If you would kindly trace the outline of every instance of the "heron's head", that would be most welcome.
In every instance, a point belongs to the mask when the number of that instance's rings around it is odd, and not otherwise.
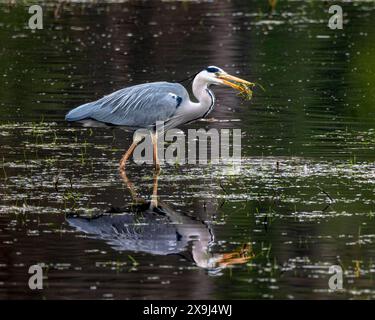
[[[255,84],[254,83],[246,81],[246,80],[233,76],[227,73],[222,69],[218,67],[214,66],[209,66],[200,72],[199,75],[210,84],[219,85],[224,85],[229,86],[239,91],[243,91],[244,90],[244,86],[252,86]]]

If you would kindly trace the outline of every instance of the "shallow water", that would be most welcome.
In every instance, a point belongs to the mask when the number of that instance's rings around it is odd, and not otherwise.
[[[46,3],[44,29],[32,32],[26,28],[28,14],[25,6],[0,4],[0,198],[0,297],[4,299],[27,298],[43,299],[100,298],[110,299],[161,298],[179,299],[252,298],[313,299],[374,298],[375,250],[375,163],[374,60],[375,48],[374,3],[361,1],[343,6],[347,21],[342,32],[327,29],[328,7],[323,2],[281,1],[272,13],[266,1],[201,3],[155,2],[149,3],[136,2],[119,4],[66,4],[60,7]],[[164,165],[158,183],[160,213],[148,209],[150,202],[134,207],[130,192],[118,172],[118,161],[130,142],[131,134],[118,129],[86,128],[65,124],[64,115],[71,108],[128,85],[149,81],[182,79],[207,65],[217,65],[229,72],[262,84],[267,91],[257,90],[250,102],[241,100],[232,90],[215,87],[217,103],[211,116],[218,121],[197,123],[180,128],[240,128],[243,134],[241,172],[237,173],[224,165]],[[149,201],[153,190],[153,167],[131,163],[126,171],[139,197]],[[45,264],[44,290],[32,291],[27,288],[29,265]],[[344,271],[344,289],[339,292],[330,292],[328,284],[330,265],[341,265]]]

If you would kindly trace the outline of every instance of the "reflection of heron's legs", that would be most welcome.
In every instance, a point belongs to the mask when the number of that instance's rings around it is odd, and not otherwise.
[[[131,155],[136,147],[138,143],[139,142],[133,142],[132,144],[123,156],[120,162],[120,171],[123,170],[125,170],[126,163],[128,159]]]
[[[160,171],[160,165],[158,155],[158,137],[157,132],[152,132],[151,135],[153,146],[153,157],[155,168],[158,171]]]
[[[129,190],[131,194],[133,200],[136,200],[137,198],[137,194],[133,185],[127,176],[125,169],[125,167],[122,169],[120,169],[120,173],[121,177]]]
[[[153,207],[157,207],[158,205],[158,193],[157,195],[158,187],[158,179],[160,171],[156,170],[155,171],[153,179],[153,192],[151,200],[151,204]]]
[[[137,197],[137,193],[135,189],[135,188],[130,180],[127,176],[126,172],[125,167],[122,169],[120,169],[120,174],[122,179],[126,185],[130,192],[132,197],[133,201],[142,203],[146,200]],[[158,194],[157,192],[158,188],[158,179],[160,171],[156,170],[155,171],[153,179],[153,191],[151,200],[151,204],[155,207],[157,207],[158,203],[158,198],[157,200]]]

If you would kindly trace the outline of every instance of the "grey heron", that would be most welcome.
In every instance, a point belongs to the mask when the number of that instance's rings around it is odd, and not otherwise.
[[[190,100],[188,92],[180,83],[160,82],[156,82],[134,85],[114,92],[96,101],[87,103],[72,110],[66,115],[66,120],[71,122],[75,121],[92,120],[111,125],[150,129],[152,136],[154,164],[158,170],[160,167],[157,152],[157,141],[156,122],[163,122],[165,130],[206,117],[213,109],[215,101],[214,93],[210,90],[210,85],[226,85],[238,90],[244,92],[248,86],[252,86],[255,84],[231,75],[230,75],[220,68],[215,66],[209,66],[195,75],[192,85],[192,91],[198,102],[194,102]],[[135,139],[120,161],[120,169],[125,169],[126,162],[139,142]]]

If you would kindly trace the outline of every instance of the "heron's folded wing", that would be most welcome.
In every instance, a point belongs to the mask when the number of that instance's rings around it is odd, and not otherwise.
[[[161,82],[138,85],[117,91],[93,103],[90,118],[107,123],[118,125],[142,127],[152,126],[158,121],[166,121],[172,117],[183,100],[187,98],[187,92],[181,85],[172,83]]]

